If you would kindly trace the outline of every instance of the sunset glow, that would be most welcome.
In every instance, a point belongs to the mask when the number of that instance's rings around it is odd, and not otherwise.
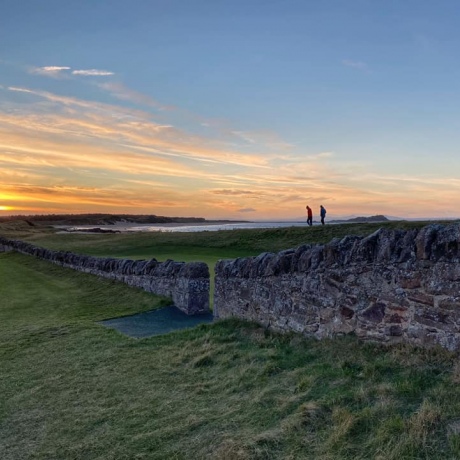
[[[443,13],[437,6],[413,11],[403,6],[349,5],[336,1],[333,8],[307,2],[254,2],[257,8],[244,2],[211,2],[163,6],[159,15],[150,2],[140,2],[137,10],[118,0],[97,7],[85,0],[77,13],[64,2],[43,9],[48,0],[33,5],[26,19],[22,16],[21,7],[10,1],[3,11],[0,26],[5,40],[0,51],[0,197],[2,214],[91,213],[121,213],[239,219],[305,219],[305,205],[309,203],[317,217],[320,203],[328,209],[328,217],[381,214],[403,217],[458,217],[460,156],[456,98],[460,83],[456,76],[455,44],[460,36],[450,19],[460,7],[450,3]],[[372,29],[367,18],[374,17],[380,27]],[[75,13],[81,22],[67,20]],[[123,30],[111,25],[123,21]],[[401,19],[395,27],[392,15]]]

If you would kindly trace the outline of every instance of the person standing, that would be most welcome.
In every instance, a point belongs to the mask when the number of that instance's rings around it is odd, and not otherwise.
[[[320,210],[321,224],[323,225],[325,224],[324,220],[326,215],[326,210],[321,204],[320,206]]]
[[[310,226],[312,226],[312,210],[308,205],[306,206],[307,212],[307,224]]]

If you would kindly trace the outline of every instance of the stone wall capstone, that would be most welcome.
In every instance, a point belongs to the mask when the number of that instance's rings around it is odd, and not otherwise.
[[[263,253],[256,257],[222,260],[216,264],[215,278],[214,315],[219,318],[236,317],[256,321],[276,331],[285,332],[292,331],[320,338],[352,333],[363,339],[390,343],[402,341],[424,346],[439,344],[449,350],[460,350],[460,225],[430,225],[419,230],[395,230],[381,229],[366,237],[348,236],[340,240],[336,238],[326,245],[306,245],[276,253]]]
[[[61,266],[119,281],[135,287],[140,287],[146,291],[172,298],[174,305],[189,315],[209,313],[209,299],[210,281],[209,270],[207,264],[199,262],[188,263],[169,260],[161,263],[154,259],[137,261],[124,259],[102,258],[76,254],[68,252],[50,250],[17,240],[12,240],[0,237],[0,252],[15,251],[55,263]]]

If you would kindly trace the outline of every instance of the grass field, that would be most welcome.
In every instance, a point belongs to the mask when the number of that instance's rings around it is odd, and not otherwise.
[[[326,243],[335,238],[341,238],[347,235],[367,235],[381,228],[400,229],[420,228],[428,222],[395,221],[383,223],[328,225],[324,226],[261,229],[225,230],[213,232],[198,232],[194,233],[152,232],[112,234],[93,234],[57,233],[50,228],[30,227],[23,222],[0,224],[0,235],[24,239],[34,244],[57,250],[65,250],[99,256],[112,256],[137,259],[154,257],[160,260],[167,258],[178,260],[212,260],[216,258],[231,258],[257,254],[268,251],[278,251],[308,243]]]
[[[328,225],[323,226],[264,229],[226,230],[214,232],[181,233],[164,232],[111,234],[95,234],[57,233],[53,228],[31,227],[23,222],[0,223],[0,235],[25,240],[48,249],[68,251],[102,257],[116,257],[132,259],[148,259],[155,258],[160,261],[170,259],[187,262],[200,261],[208,264],[211,277],[211,306],[213,297],[214,267],[219,259],[243,257],[257,255],[263,252],[274,252],[308,243],[326,243],[335,238],[341,238],[347,235],[368,235],[380,228],[399,229],[421,228],[429,222],[416,222],[396,221],[381,223]]]
[[[353,336],[320,342],[293,335],[283,336],[271,334],[256,325],[237,321],[226,321],[148,339],[132,339],[97,324],[98,320],[164,306],[165,300],[133,288],[65,269],[17,253],[0,254],[0,459],[322,459],[460,459],[460,367],[458,356],[439,349],[427,351],[405,346],[386,347],[358,342]],[[165,256],[182,260],[190,256],[229,257],[233,254],[257,253],[268,243],[271,251],[297,245],[313,236],[293,232],[220,235],[185,235],[174,240],[174,235],[55,235],[51,232],[6,229],[0,234],[17,235],[38,245],[84,253],[139,258],[157,256],[162,248]],[[317,232],[317,240],[330,237]]]

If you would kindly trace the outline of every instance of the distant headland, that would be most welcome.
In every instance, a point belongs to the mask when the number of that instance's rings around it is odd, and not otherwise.
[[[214,224],[237,223],[246,223],[251,222],[246,220],[238,220],[238,221],[226,219],[216,220],[208,220],[202,217],[178,217],[160,216],[153,214],[144,214],[140,215],[130,214],[87,213],[86,213],[82,214],[59,214],[37,215],[18,215],[4,216],[0,217],[0,223],[5,222],[23,221],[30,226],[38,225],[43,226],[113,226],[120,224],[182,224]],[[371,216],[362,216],[345,219],[337,219],[331,220],[328,222],[332,224],[347,223],[366,223],[387,222],[392,220],[383,215],[375,215]]]
[[[391,220],[389,219],[383,215],[373,215],[375,216],[363,217],[365,216],[350,218],[351,219],[335,220],[331,220],[330,223],[370,223],[383,222],[387,222]]]
[[[231,222],[228,220],[209,221],[201,217],[171,217],[152,215],[111,214],[110,214],[60,214],[38,215],[16,215],[0,217],[0,222],[6,222],[22,220],[33,226],[37,223],[43,225],[101,225],[114,225],[118,223],[147,224],[159,224],[176,223],[185,224],[200,223],[223,222]]]

